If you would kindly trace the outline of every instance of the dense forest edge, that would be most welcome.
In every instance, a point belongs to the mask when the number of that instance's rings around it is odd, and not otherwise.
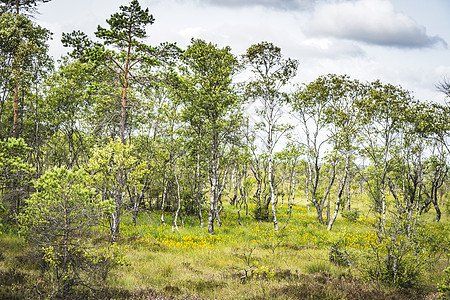
[[[61,43],[70,51],[56,62],[48,55],[51,32],[33,22],[39,7],[52,0],[0,0],[0,299],[450,299],[450,193],[449,166],[450,108],[447,103],[415,99],[411,91],[379,80],[365,82],[338,74],[326,74],[309,83],[296,83],[296,76],[301,70],[301,61],[283,56],[281,48],[267,41],[252,45],[243,54],[235,55],[229,46],[222,47],[201,39],[193,39],[185,49],[169,42],[154,46],[146,44],[147,31],[156,19],[135,0],[123,6],[92,34],[77,30],[63,34]],[[444,78],[435,88],[450,98],[450,82]]]

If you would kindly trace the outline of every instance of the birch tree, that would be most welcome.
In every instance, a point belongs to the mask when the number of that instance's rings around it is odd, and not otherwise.
[[[384,229],[386,220],[386,194],[388,186],[388,174],[392,169],[395,161],[393,157],[395,146],[406,121],[412,100],[410,93],[400,87],[389,84],[384,84],[379,81],[369,83],[367,96],[355,102],[357,108],[360,113],[361,129],[360,142],[361,154],[370,160],[372,172],[365,174],[365,180],[368,184],[369,193],[375,205],[375,209],[380,215],[381,222],[380,226]]]
[[[120,232],[121,217],[124,195],[126,191],[123,188],[123,174],[137,165],[137,158],[132,155],[132,146],[123,144],[120,140],[111,140],[108,144],[103,147],[96,147],[88,165],[87,170],[90,174],[88,178],[91,186],[95,187],[102,196],[103,201],[113,199],[115,206],[114,211],[110,216],[110,229],[112,242],[115,243]]]
[[[303,134],[299,137],[299,142],[305,152],[307,164],[307,186],[311,197],[311,201],[316,210],[319,224],[324,224],[322,215],[326,200],[330,192],[335,179],[337,160],[339,157],[336,155],[329,157],[330,169],[330,175],[328,178],[327,186],[324,193],[320,196],[319,189],[320,185],[323,180],[321,171],[324,163],[324,149],[330,142],[329,120],[327,118],[327,112],[330,108],[331,103],[338,95],[339,91],[332,86],[339,86],[339,80],[334,75],[322,76],[310,83],[300,87],[288,97],[292,110],[292,114],[299,122]]]
[[[358,114],[355,108],[355,102],[365,97],[366,93],[365,86],[356,80],[350,80],[348,76],[343,76],[329,75],[330,84],[326,88],[330,89],[334,95],[332,98],[326,111],[326,121],[329,125],[329,131],[330,141],[333,151],[336,155],[342,170],[341,179],[338,185],[334,212],[329,220],[327,229],[331,230],[342,204],[342,198],[346,186],[349,187],[349,183],[350,169],[355,158],[354,154],[357,150],[357,135],[359,123]],[[350,207],[349,202],[346,207]]]
[[[274,167],[274,149],[276,145],[289,128],[286,124],[283,124],[279,121],[283,114],[283,104],[284,98],[282,90],[296,74],[298,66],[298,61],[289,58],[285,60],[281,53],[281,49],[268,42],[263,42],[249,47],[243,57],[243,61],[250,69],[253,75],[246,87],[246,97],[254,101],[260,102],[262,107],[257,109],[257,113],[261,120],[256,125],[262,135],[261,138],[264,144],[268,162],[268,179],[270,199],[272,206],[272,217],[275,231],[278,231],[278,226],[276,214],[276,209]]]
[[[237,72],[239,68],[238,60],[231,52],[229,47],[220,48],[216,45],[200,40],[193,40],[183,55],[184,67],[178,95],[184,106],[183,119],[195,126],[197,120],[202,119],[205,132],[203,136],[208,152],[208,166],[210,186],[210,199],[208,215],[208,232],[214,235],[214,221],[219,218],[218,205],[224,186],[226,168],[221,168],[222,163],[226,163],[226,159],[223,155],[224,149],[229,143],[236,131],[236,125],[240,118],[239,107],[241,100],[236,94],[232,82],[233,77]]]

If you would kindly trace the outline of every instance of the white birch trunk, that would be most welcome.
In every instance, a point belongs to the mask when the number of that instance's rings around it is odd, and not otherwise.
[[[329,231],[331,230],[339,211],[341,199],[343,193],[345,188],[348,175],[348,166],[346,166],[345,173],[341,183],[339,191],[337,197],[335,209],[333,215],[329,221],[329,223],[327,229]]]
[[[165,224],[165,203],[167,195],[167,188],[168,180],[165,180],[163,192],[162,198],[161,211],[161,219],[160,219],[162,224]]]
[[[200,224],[200,228],[203,228],[204,224],[203,225],[202,206],[202,191],[200,173],[200,153],[201,152],[197,151],[197,187],[198,191],[197,191],[198,211]]]
[[[179,213],[181,206],[180,188],[177,171],[177,163],[175,159],[174,167],[174,171],[175,179],[177,187],[177,200],[178,198],[177,208],[174,219],[174,224],[172,228],[172,231],[179,231],[177,223]]]

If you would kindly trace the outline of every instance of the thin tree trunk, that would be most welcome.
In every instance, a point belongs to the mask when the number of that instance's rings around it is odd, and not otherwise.
[[[360,180],[359,184],[360,182],[360,195],[364,194],[364,186],[363,177],[361,176]]]
[[[307,211],[310,212],[310,203],[309,194],[310,196],[309,189],[309,183],[308,176],[309,178],[307,164],[305,167],[305,187],[306,199]]]
[[[318,216],[318,220],[321,225],[323,225],[322,210],[323,212],[323,205],[317,201],[316,197],[317,187],[318,189],[319,177],[320,167],[319,167],[317,158],[315,158],[315,163],[314,167],[315,171],[314,178],[314,182],[313,179],[312,167],[312,163],[310,160],[308,163],[309,171],[308,169],[309,177],[309,183],[311,190],[311,201],[313,204],[316,210]]]
[[[137,217],[139,210],[139,201],[140,200],[136,199],[133,204],[132,211],[132,222],[133,226],[135,226],[136,228],[137,222]]]
[[[292,195],[291,202],[289,208],[289,213],[290,211],[291,210],[294,203],[295,198],[296,194],[296,181],[294,178],[293,182],[292,191]]]
[[[382,226],[383,230],[384,230],[386,222],[386,202],[384,188],[381,191],[382,208]]]
[[[119,130],[120,138],[122,143],[125,144],[125,140],[126,118],[127,97],[128,81],[128,76],[130,60],[131,50],[131,43],[129,43],[127,51],[127,54],[126,61],[123,73],[123,79],[122,77],[123,83],[122,89],[121,106],[121,111],[120,126]]]
[[[216,204],[217,184],[217,178],[211,178],[211,186],[210,205],[208,215],[208,233],[211,235],[215,234],[214,233],[214,220],[216,215],[216,211],[215,211],[217,206]]]
[[[212,156],[212,160],[211,162],[212,166],[211,179],[210,204],[208,216],[208,233],[213,236],[214,232],[214,221],[217,215],[218,198],[219,190],[218,192],[219,186],[219,173],[218,168],[219,170],[218,146],[218,134],[215,132],[213,132],[213,137]]]
[[[68,296],[70,285],[69,287],[69,282],[67,282],[65,278],[68,272],[69,262],[69,227],[68,214],[67,207],[68,205],[66,197],[64,197],[64,211],[63,209],[64,217],[64,221],[63,242],[63,256],[62,275],[64,276],[62,282],[63,280],[63,297],[64,299]]]
[[[232,171],[232,186],[233,192],[232,205],[235,205],[237,209],[237,201],[239,190],[239,184],[236,182],[235,177],[235,168],[233,168]],[[239,180],[243,179],[241,178],[237,179]]]
[[[434,207],[436,211],[436,216],[435,221],[438,222],[440,221],[441,216],[441,212],[439,206],[436,202],[433,202]]]
[[[17,139],[19,137],[18,130],[18,123],[19,103],[19,98],[18,94],[19,90],[19,85],[17,81],[15,88],[14,87],[13,104],[13,138]]]
[[[327,207],[326,205],[327,209],[326,222],[328,223],[330,220],[330,194],[328,194],[327,201]]]
[[[222,182],[220,186],[219,183],[219,175],[217,181],[218,182],[217,189],[216,205],[215,209],[216,213],[216,220],[220,228],[222,224],[221,220],[220,215],[223,209],[223,204],[221,199],[222,197],[223,192],[226,187],[226,182],[227,174],[225,173],[222,178]],[[217,174],[219,174],[219,165],[217,165]],[[219,205],[220,203],[220,207],[219,209]]]
[[[339,211],[341,199],[343,193],[345,188],[348,175],[348,168],[346,167],[344,176],[341,183],[339,191],[337,195],[336,206],[333,215],[330,220],[328,226],[327,230],[329,231],[331,230]]]
[[[181,206],[180,188],[177,171],[177,163],[175,158],[174,169],[174,174],[177,187],[177,200],[178,198],[177,208],[174,219],[174,224],[172,228],[172,231],[179,231],[177,224],[178,217]]]
[[[125,82],[122,89],[124,91],[122,91],[121,110],[121,114],[119,131],[120,139],[123,144],[125,144],[125,137],[126,117],[126,112],[127,92],[127,82]]]
[[[125,140],[126,113],[127,90],[128,86],[128,73],[129,61],[130,57],[131,45],[129,45],[128,48],[126,63],[123,75],[122,97],[121,102],[121,113],[119,133],[121,142],[125,145],[126,141]],[[119,169],[119,176],[118,180],[119,188],[115,201],[116,207],[113,219],[114,223],[113,234],[113,244],[116,240],[116,238],[119,234],[120,226],[120,220],[121,208],[123,200],[123,190],[125,186],[125,180],[124,176],[123,163]]]
[[[167,190],[168,180],[164,179],[163,178],[164,184],[163,193],[162,197],[161,210],[161,217],[160,219],[162,224],[165,224],[165,204],[167,196]]]
[[[137,220],[137,216],[139,211],[141,199],[143,199],[144,194],[144,190],[146,189],[148,178],[148,176],[146,176],[144,183],[144,185],[141,190],[138,196],[137,193],[137,188],[135,185],[135,191],[134,196],[130,194],[130,199],[134,199],[133,203],[132,212],[132,221],[134,226],[136,226]]]
[[[317,211],[318,219],[319,223],[322,225],[324,225],[323,216],[324,215],[322,215],[325,203],[328,198],[336,176],[336,166],[334,162],[333,164],[333,171],[332,176],[329,183],[324,195],[320,203],[319,204],[316,200],[315,206]],[[320,209],[318,209],[316,208],[320,207]]]
[[[347,207],[347,211],[350,211],[351,209],[351,178],[352,177],[348,176],[347,185],[346,193]]]
[[[74,160],[74,147],[73,134],[74,136],[73,124],[71,124],[71,127],[69,131],[69,165],[72,169],[73,166]],[[72,118],[73,120],[73,115]]]
[[[242,208],[242,206],[245,200],[245,193],[243,183],[243,175],[244,177],[243,173],[240,177],[239,183],[238,187],[240,195],[237,199],[236,202],[236,207],[238,208],[237,212],[238,216],[238,223],[241,227],[242,224],[241,223],[240,213]]]
[[[120,228],[121,208],[123,203],[123,199],[124,177],[123,167],[122,165],[119,169],[118,184],[119,186],[117,192],[116,190],[115,199],[115,203],[116,205],[115,210],[113,213],[113,223],[112,242],[114,243],[116,242],[120,232]]]
[[[439,207],[437,194],[438,192],[438,187],[436,186],[435,190],[432,196],[432,202],[436,212],[436,216],[435,221],[438,222],[440,221],[441,216],[441,212]]]
[[[202,206],[203,199],[202,192],[202,187],[200,169],[200,153],[198,148],[197,155],[197,173],[196,171],[197,179],[197,194],[198,212],[200,224],[200,228],[203,228],[204,224],[203,225]]]
[[[294,162],[292,169],[290,181],[290,189],[289,196],[287,200],[288,210],[288,211],[290,215],[291,211],[295,198],[296,186],[296,181],[294,177],[295,175],[296,162]]]
[[[273,183],[274,179],[273,172],[273,160],[271,152],[273,150],[270,150],[269,159],[269,167],[268,165],[269,171],[269,175],[268,173],[269,179],[269,185],[270,195],[272,206],[272,213],[274,228],[275,231],[278,232],[278,226],[276,214],[276,204],[275,193]]]

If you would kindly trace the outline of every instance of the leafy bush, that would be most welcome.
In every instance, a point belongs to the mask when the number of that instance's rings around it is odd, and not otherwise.
[[[437,288],[440,294],[440,296],[444,298],[445,299],[450,299],[450,267],[448,267],[443,271],[446,273],[446,277],[437,285]]]
[[[262,221],[267,222],[271,221],[271,214],[270,216],[268,207],[264,206],[255,207],[252,214],[254,219],[258,221]]]
[[[378,257],[377,259],[370,261],[364,261],[362,268],[364,274],[367,279],[379,281],[387,285],[391,285],[397,288],[411,288],[416,286],[419,280],[423,270],[420,263],[417,263],[413,257],[402,257],[398,254],[400,253],[392,254],[384,257]]]
[[[329,261],[339,266],[342,266],[347,267],[351,265],[350,258],[349,260],[349,255],[344,247],[342,247],[341,242],[342,241],[339,241],[332,244],[329,249]]]
[[[28,153],[31,149],[26,144],[22,138],[10,138],[6,139],[0,140],[0,186],[1,194],[0,201],[6,205],[8,217],[14,216],[18,213],[22,204],[22,199],[26,190],[29,186],[33,172],[33,169],[31,164],[27,162]],[[5,226],[5,217],[1,215],[5,215],[5,211],[0,207],[0,216]],[[2,231],[6,231],[4,227]],[[0,234],[2,230],[0,227]]]
[[[430,256],[430,252],[423,238],[421,227],[417,220],[411,219],[405,214],[397,217],[385,227],[379,226],[377,229],[377,235],[378,239],[370,243],[372,250],[360,263],[360,267],[363,274],[367,279],[378,281],[396,288],[411,288],[417,285],[424,270],[424,268]]]
[[[341,212],[341,216],[347,221],[351,223],[355,223],[358,219],[360,215],[360,213],[358,209],[353,209],[349,211],[345,210]]]
[[[39,179],[35,185],[37,192],[26,200],[27,206],[20,218],[22,225],[21,231],[36,251],[42,254],[44,270],[50,271],[44,276],[50,286],[55,287],[50,296],[67,297],[73,286],[82,285],[95,286],[105,279],[109,268],[116,263],[117,255],[110,249],[98,247],[93,248],[81,240],[89,235],[92,229],[101,222],[103,214],[111,212],[114,207],[110,200],[101,200],[96,193],[86,185],[86,173],[82,170],[73,171],[63,168],[56,168],[47,172]]]

